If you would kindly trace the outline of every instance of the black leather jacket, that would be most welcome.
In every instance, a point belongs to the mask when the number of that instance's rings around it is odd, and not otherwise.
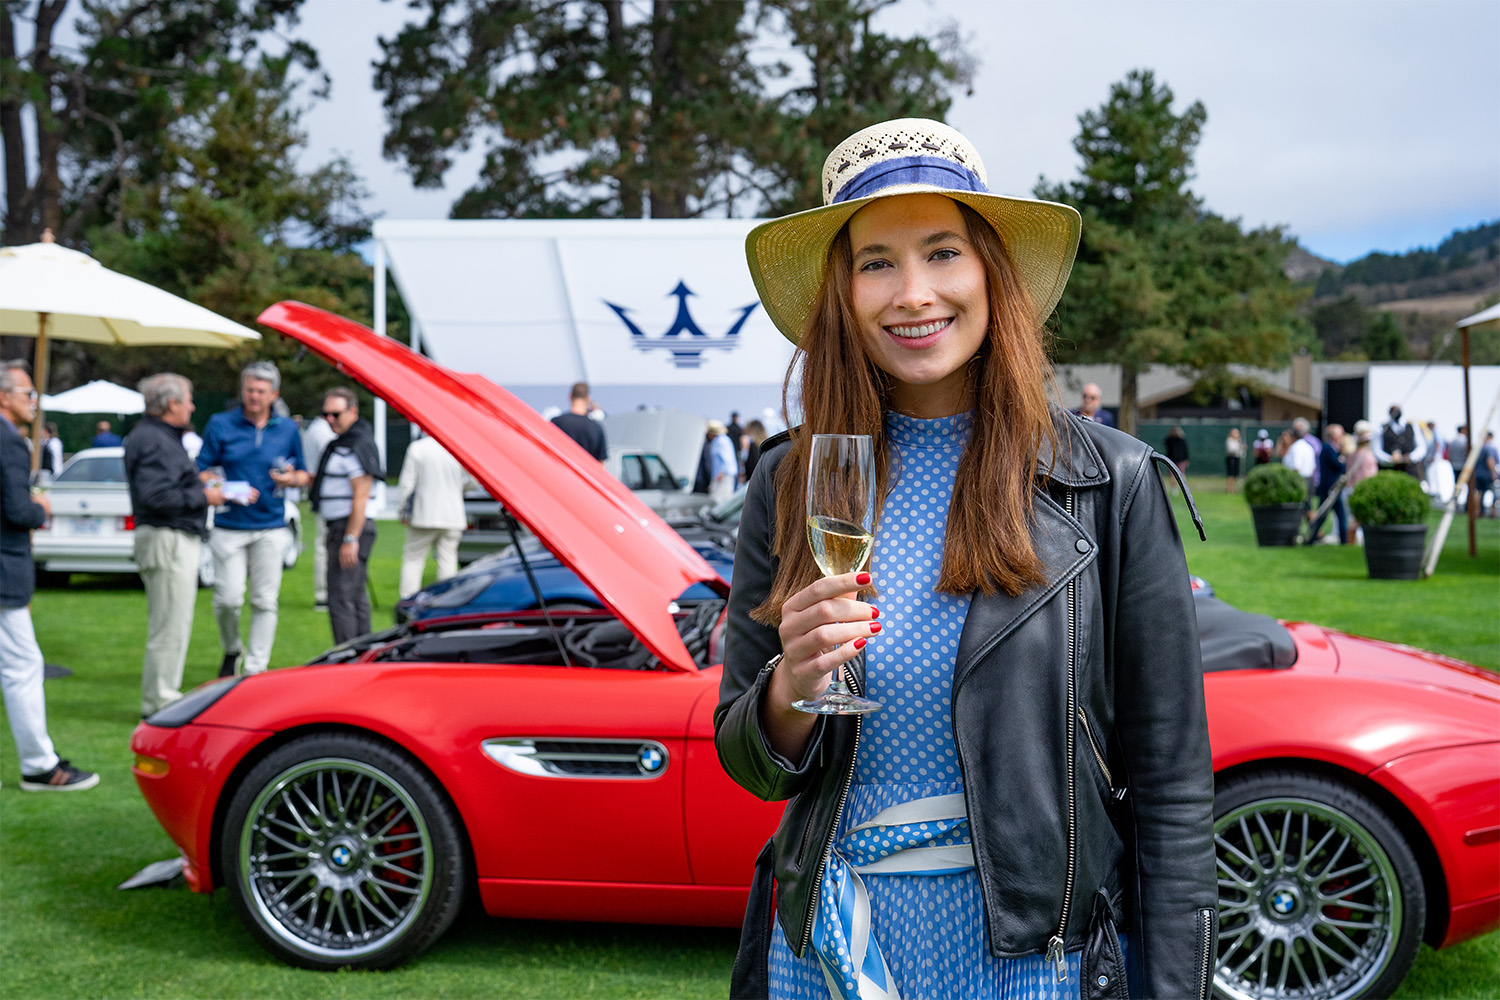
[[[1086,945],[1084,994],[1124,996],[1113,919],[1128,918],[1130,994],[1149,997],[1207,997],[1217,901],[1211,827],[1213,786],[1195,615],[1180,539],[1149,448],[1127,434],[1054,410],[1060,458],[1044,454],[1031,532],[1047,581],[1015,598],[975,592],[959,642],[951,709],[992,955],[1012,957]],[[789,761],[768,748],[758,708],[779,642],[777,631],[751,621],[748,612],[766,598],[774,577],[774,471],[790,449],[783,443],[765,452],[745,498],[731,594],[721,699],[715,714],[717,751],[728,774],[763,800],[792,799],[763,859],[774,862],[777,917],[795,952],[803,954],[821,875],[853,769],[861,724],[856,717],[820,717],[801,761]],[[762,876],[760,898],[752,897],[736,988],[757,993],[770,921]],[[863,689],[863,661],[850,671]]]
[[[185,428],[175,427],[155,416],[145,416],[125,439],[124,460],[132,507],[137,524],[173,529],[207,538],[207,501],[195,462],[187,454],[181,441]]]

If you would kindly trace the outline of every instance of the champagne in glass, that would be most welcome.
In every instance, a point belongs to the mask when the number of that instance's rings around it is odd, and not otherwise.
[[[873,544],[873,524],[876,490],[873,442],[869,435],[814,434],[809,461],[807,496],[807,526],[809,543],[815,560],[825,576],[835,576],[857,571],[867,564]],[[862,714],[880,709],[881,704],[853,693],[848,686],[841,666],[827,689],[819,698],[794,702],[793,708],[815,714]]]
[[[808,517],[808,537],[817,564],[826,576],[842,575],[859,569],[867,562],[873,543],[873,535],[858,524],[827,516],[818,515]]]

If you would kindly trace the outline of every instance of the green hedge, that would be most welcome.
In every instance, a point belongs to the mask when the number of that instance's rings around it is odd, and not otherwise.
[[[1371,526],[1417,524],[1424,523],[1431,505],[1428,497],[1415,478],[1405,473],[1386,470],[1360,482],[1354,487],[1349,500],[1350,511],[1361,525]]]
[[[1243,492],[1246,502],[1252,506],[1267,506],[1305,502],[1307,498],[1307,486],[1302,477],[1294,470],[1277,462],[1255,466],[1246,477]]]

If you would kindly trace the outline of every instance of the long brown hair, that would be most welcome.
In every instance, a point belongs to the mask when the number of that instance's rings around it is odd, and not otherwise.
[[[967,367],[975,405],[972,435],[956,473],[937,590],[955,595],[1002,590],[1012,597],[1041,582],[1044,575],[1028,531],[1039,449],[1044,441],[1056,449],[1056,434],[1047,402],[1052,375],[1046,356],[1043,326],[1000,238],[983,218],[962,203],[957,203],[986,274],[990,319],[989,332]],[[847,223],[830,245],[823,280],[783,385],[783,410],[798,372],[804,423],[793,431],[791,450],[776,470],[777,506],[773,548],[781,566],[767,600],[751,613],[756,622],[779,624],[782,604],[820,576],[805,536],[805,481],[812,433],[868,434],[874,438],[878,487],[875,518],[878,526],[890,481],[891,453],[883,428],[890,378],[869,359],[860,337],[852,300],[852,255]]]

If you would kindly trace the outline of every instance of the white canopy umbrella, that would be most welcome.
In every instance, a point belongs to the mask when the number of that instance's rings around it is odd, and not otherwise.
[[[88,255],[48,242],[0,249],[0,334],[16,335],[129,346],[178,345],[228,348],[261,337],[257,332],[152,285],[105,268]]]
[[[35,379],[38,391],[45,392],[49,339],[130,346],[193,346],[227,348],[261,338],[257,332],[159,288],[105,268],[88,255],[54,244],[49,230],[40,243],[0,249],[0,334],[37,338]],[[33,426],[33,442],[39,441],[41,418]],[[33,448],[33,465],[40,457],[40,448]]]
[[[144,396],[137,391],[103,380],[96,380],[55,395],[44,396],[41,401],[43,409],[48,412],[60,412],[74,414],[113,414],[120,415],[142,413],[144,409]]]

